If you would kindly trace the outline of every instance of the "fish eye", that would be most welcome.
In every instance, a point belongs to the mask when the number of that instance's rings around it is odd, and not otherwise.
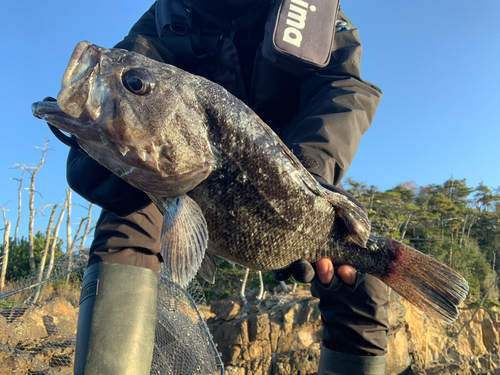
[[[151,74],[147,70],[143,69],[132,69],[125,72],[122,77],[122,82],[125,88],[132,93],[138,95],[145,95],[150,93],[154,87],[154,80]]]

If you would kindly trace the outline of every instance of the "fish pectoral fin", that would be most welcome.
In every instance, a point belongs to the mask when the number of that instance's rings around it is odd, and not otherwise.
[[[361,203],[357,204],[355,198],[349,198],[347,194],[331,191],[327,189],[323,189],[326,198],[329,202],[335,208],[337,217],[343,222],[347,230],[350,240],[361,247],[365,248],[370,235],[371,228],[371,224],[366,212],[361,205]]]
[[[205,280],[210,283],[213,284],[215,283],[215,275],[217,271],[217,266],[215,261],[215,257],[211,252],[207,250],[204,257],[201,265],[199,269],[198,270],[199,275]]]
[[[165,210],[161,234],[161,254],[164,260],[164,267],[168,277],[182,287],[186,287],[195,275],[202,264],[207,246],[208,237],[207,224],[203,214],[199,206],[191,198],[185,195],[168,198],[162,198],[163,206]]]

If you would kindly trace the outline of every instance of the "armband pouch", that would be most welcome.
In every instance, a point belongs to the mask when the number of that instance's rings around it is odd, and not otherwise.
[[[339,8],[339,0],[277,0],[274,9],[270,14],[266,24],[263,46],[263,55],[266,60],[283,70],[299,76],[311,73],[318,69],[328,65],[335,34],[335,25]]]

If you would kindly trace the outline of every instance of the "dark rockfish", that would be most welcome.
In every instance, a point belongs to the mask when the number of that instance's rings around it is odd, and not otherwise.
[[[34,115],[75,136],[79,145],[93,158],[132,185],[148,193],[164,213],[162,233],[162,254],[171,278],[185,286],[197,272],[212,282],[215,271],[214,254],[252,269],[269,271],[281,269],[302,258],[314,262],[323,257],[330,257],[336,265],[347,264],[377,277],[430,316],[450,323],[458,317],[457,308],[468,295],[468,283],[459,274],[433,259],[400,242],[370,234],[370,223],[360,203],[346,193],[330,191],[321,187],[267,125],[245,105],[218,85],[172,66],[154,61],[138,54],[118,49],[107,50],[83,41],[76,46],[62,81],[62,87],[56,102],[44,101],[32,104]]]

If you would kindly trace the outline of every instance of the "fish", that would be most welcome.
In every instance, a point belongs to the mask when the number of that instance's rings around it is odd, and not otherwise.
[[[250,108],[219,85],[174,66],[159,62],[136,53],[120,49],[106,49],[82,40],[75,48],[62,78],[61,88],[56,101],[44,100],[31,104],[34,116],[75,137],[78,144],[87,154],[131,185],[147,193],[164,215],[161,233],[161,252],[166,270],[172,280],[184,287],[197,273],[212,283],[216,270],[215,255],[254,270],[271,271],[283,269],[303,258],[311,263],[328,256],[335,265],[349,265],[360,271],[375,276],[429,316],[450,323],[458,318],[458,308],[468,295],[468,283],[459,273],[404,243],[372,233],[370,221],[362,204],[341,189],[332,191],[320,185],[274,132]]]

